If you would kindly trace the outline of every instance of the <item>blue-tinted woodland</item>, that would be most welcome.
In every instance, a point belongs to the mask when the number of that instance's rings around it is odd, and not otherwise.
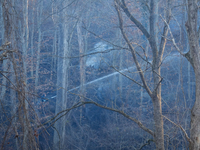
[[[193,42],[190,33],[194,29],[187,20],[191,18],[189,10],[192,1],[199,5],[197,1],[193,0],[182,1],[164,0],[143,0],[139,1],[133,0],[54,0],[50,1],[46,0],[1,0],[0,5],[0,45],[0,92],[0,130],[1,136],[0,140],[1,150],[28,150],[111,150],[154,150],[175,150],[194,150],[199,147],[195,138],[199,139],[198,133],[194,134],[195,127],[193,122],[198,122],[198,68],[196,56],[200,55],[198,51],[193,50],[195,43],[197,46],[199,41]],[[196,26],[199,27],[199,21]]]

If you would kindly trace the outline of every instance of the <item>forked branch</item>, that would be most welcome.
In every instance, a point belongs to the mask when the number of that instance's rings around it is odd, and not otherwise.
[[[75,104],[71,107],[62,111],[61,111],[52,118],[43,124],[38,126],[39,127],[41,127],[47,124],[51,124],[46,128],[52,127],[55,122],[61,118],[69,113],[69,111],[87,104],[92,104],[104,109],[119,113],[120,114],[129,119],[135,122],[139,127],[153,136],[154,134],[154,132],[146,127],[138,120],[130,116],[124,112],[118,109],[116,109],[105,106],[93,101],[90,99],[81,95],[75,94],[76,93],[72,93],[70,94],[76,95],[85,99],[90,100],[88,101],[81,101]]]

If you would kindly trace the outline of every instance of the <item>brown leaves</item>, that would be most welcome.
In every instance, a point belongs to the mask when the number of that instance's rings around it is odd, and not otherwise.
[[[37,131],[35,129],[34,131],[34,135],[37,139],[39,136],[39,135]]]

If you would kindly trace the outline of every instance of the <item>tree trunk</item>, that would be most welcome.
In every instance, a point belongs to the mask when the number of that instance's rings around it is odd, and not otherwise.
[[[37,92],[39,91],[37,90],[39,83],[38,85],[39,81],[39,73],[40,59],[41,43],[42,39],[41,26],[42,13],[43,1],[41,1],[37,8],[37,23],[38,35],[37,50],[36,65],[35,81],[35,90],[36,88],[35,92],[38,94]]]
[[[195,103],[192,109],[191,114],[191,125],[190,129],[191,139],[193,142],[194,143],[190,144],[190,150],[200,150],[200,123],[199,125],[200,121],[200,91],[199,93],[200,89],[200,68],[199,66],[198,70],[195,71],[196,85],[196,98]],[[200,67],[200,64],[199,65]]]
[[[56,98],[55,115],[56,114],[60,111],[61,111],[60,101],[62,98],[62,89],[59,87],[62,87],[62,75],[63,77],[62,70],[62,63],[63,59],[62,58],[63,54],[63,50],[61,48],[62,43],[61,41],[61,37],[62,31],[61,33],[62,28],[59,28],[58,30],[59,32],[57,38],[58,36],[58,51],[57,56],[58,54],[57,63],[57,82],[56,84],[58,89],[56,95],[57,95]],[[59,133],[60,129],[60,125],[61,121],[59,120],[55,123],[54,127],[55,126],[53,141],[54,147],[53,149],[58,150],[60,149],[60,135]]]
[[[62,80],[63,86],[62,84],[63,90],[63,94],[61,103],[62,107],[62,110],[65,110],[67,107],[68,99],[67,92],[66,92],[68,88],[68,82],[69,76],[68,78],[69,72],[68,74],[69,68],[69,58],[70,54],[69,47],[69,36],[68,32],[69,26],[68,20],[69,21],[67,16],[68,14],[68,10],[66,9],[64,9],[63,14],[63,19],[64,23],[63,28],[63,46],[64,50],[63,69],[63,82]],[[61,125],[62,129],[61,140],[61,145],[63,149],[65,145],[64,141],[65,143],[66,126],[66,116],[65,116],[60,120],[62,120],[62,124]],[[67,6],[68,4],[67,0],[65,3],[64,1],[64,6]]]
[[[153,86],[153,91],[151,91],[149,86],[146,81],[144,74],[137,59],[136,52],[124,30],[123,26],[123,22],[121,14],[119,10],[116,5],[116,9],[118,13],[119,23],[122,34],[130,49],[135,63],[140,76],[141,80],[143,84],[142,86],[147,92],[151,98],[153,103],[155,128],[154,137],[154,141],[156,145],[156,150],[164,150],[164,138],[163,119],[162,114],[161,93],[161,76],[160,69],[163,55],[166,43],[166,39],[168,32],[168,26],[166,25],[164,26],[162,36],[158,47],[158,43],[157,31],[158,17],[158,1],[156,0],[151,0],[150,3],[150,18],[149,23],[150,34],[143,25],[131,14],[126,5],[125,0],[121,0],[121,3],[119,0],[115,0],[115,1],[123,10],[128,18],[137,26],[147,39],[148,40],[151,47],[153,58],[152,65],[153,81],[154,88]],[[167,8],[166,15],[167,21],[169,24],[170,18],[171,0],[168,0],[167,3],[168,10]]]
[[[163,123],[162,110],[161,101],[161,97],[159,95],[155,96],[152,100],[153,102],[154,112],[154,119],[155,125],[154,123],[155,129],[154,141],[156,145],[156,150],[162,150],[166,149],[164,147],[164,136]]]
[[[2,77],[2,79],[1,84],[4,86],[1,86],[1,92],[0,96],[1,100],[3,100],[5,95],[6,90],[6,86],[4,85],[6,85],[6,81],[7,81],[5,77]],[[2,44],[5,44],[3,43],[7,42],[8,36],[7,38],[5,34],[4,36],[5,32],[3,27],[2,30],[1,34],[2,33],[1,35],[1,39],[3,39],[5,40],[2,40]],[[7,68],[8,64],[8,62],[9,61],[5,60],[4,59],[2,67],[2,71],[7,71],[8,67]],[[4,22],[3,17],[3,8],[1,4],[1,22],[3,23]]]
[[[77,32],[78,40],[79,50],[79,54],[80,56],[84,54],[85,53],[84,44],[82,29],[82,17],[81,15],[77,24]],[[80,57],[80,94],[84,96],[85,96],[85,85],[84,87],[85,81],[85,57]],[[81,125],[82,115],[82,106],[80,109],[80,123]],[[81,101],[82,101],[85,99],[82,97],[80,97]]]
[[[188,0],[188,19],[186,23],[186,29],[188,34],[188,38],[189,42],[190,50],[185,56],[191,64],[193,67],[195,73],[196,85],[196,96],[194,105],[191,111],[191,118],[190,137],[192,141],[191,140],[189,147],[190,150],[200,150],[200,106],[200,62],[199,43],[199,29],[197,32],[197,25],[198,11],[197,0]]]
[[[22,43],[23,59],[23,69],[24,73],[23,78],[23,92],[24,96],[21,96],[21,101],[23,105],[24,113],[24,128],[23,145],[23,149],[29,149],[29,132],[28,111],[28,103],[26,99],[27,97],[26,87],[25,87],[27,84],[27,62],[26,64],[27,56],[28,44],[29,36],[28,27],[29,29],[28,22],[28,0],[23,0],[23,18],[22,29],[23,29],[21,37],[22,39]]]
[[[35,3],[36,2],[32,1],[32,6],[33,4],[32,8],[33,7],[31,11],[32,22],[31,23],[32,25],[30,31],[31,29],[30,33],[31,31],[30,43],[31,41],[31,77],[33,77],[34,73],[34,60],[33,62],[34,58],[34,36],[35,26],[34,28],[35,24],[35,17],[34,19],[35,11]]]
[[[57,88],[58,88],[57,92],[56,103],[56,107],[55,114],[56,114],[61,111],[66,109],[67,105],[67,92],[66,92],[68,88],[68,76],[69,62],[69,58],[68,58],[70,54],[69,51],[69,36],[68,32],[69,26],[67,14],[68,9],[66,8],[65,8],[60,16],[59,35],[59,40],[58,46],[59,44],[58,53],[57,72]],[[65,116],[60,119],[61,120],[56,121],[55,125],[54,138],[54,148],[55,150],[59,150],[60,148],[64,148],[65,144],[65,136],[66,132],[65,128],[66,122],[66,116]],[[65,6],[69,5],[68,4],[67,0],[66,2],[63,2],[64,7]]]

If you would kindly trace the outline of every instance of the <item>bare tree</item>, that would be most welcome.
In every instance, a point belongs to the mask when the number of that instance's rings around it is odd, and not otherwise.
[[[165,48],[166,42],[166,37],[168,33],[168,29],[167,25],[164,26],[163,31],[160,42],[160,45],[158,46],[157,28],[156,24],[158,23],[158,1],[156,0],[151,0],[149,3],[149,19],[150,17],[149,23],[150,33],[146,30],[144,26],[132,15],[127,6],[125,0],[115,0],[115,6],[118,14],[119,22],[119,27],[124,38],[130,50],[140,76],[142,82],[141,86],[145,89],[151,98],[153,103],[154,109],[154,119],[155,125],[154,140],[156,144],[156,149],[159,150],[164,150],[164,139],[163,120],[162,113],[161,92],[161,83],[162,79],[160,70],[161,68],[162,59]],[[148,84],[146,79],[145,78],[143,71],[136,55],[136,51],[133,46],[129,38],[126,33],[123,23],[123,17],[120,8],[121,8],[126,15],[137,27],[145,36],[148,40],[150,45],[153,58],[153,60],[150,64],[152,68],[153,80],[153,90],[151,90],[151,88]],[[167,1],[166,15],[167,21],[168,23],[170,20],[170,1]]]
[[[5,112],[5,115],[9,114],[12,118],[7,118],[9,122],[6,128],[7,128],[5,133],[3,137],[1,148],[3,150],[5,146],[5,143],[7,139],[9,134],[16,136],[16,145],[15,143],[17,149],[37,149],[37,144],[34,135],[33,127],[34,125],[30,123],[29,108],[31,108],[30,102],[28,99],[26,77],[27,73],[26,69],[26,55],[28,47],[28,2],[29,1],[25,0],[21,2],[12,0],[5,0],[1,2],[3,10],[4,35],[5,44],[2,44],[2,52],[1,60],[7,59],[10,64],[11,69],[6,71],[12,71],[11,75],[7,74],[1,71],[1,75],[7,80],[9,86],[6,86],[7,90],[9,90],[11,95],[9,100],[10,104],[9,106],[12,111],[10,112]],[[20,13],[23,17],[18,20],[16,19]],[[22,4],[22,8],[17,7],[16,3]],[[12,127],[14,130],[14,132],[11,132]],[[20,50],[22,50],[22,56],[20,51]]]
[[[200,149],[200,141],[199,143],[200,135],[200,123],[199,125],[200,119],[200,74],[200,57],[199,48],[200,28],[199,28],[197,23],[198,21],[198,12],[199,8],[198,3],[200,1],[196,0],[188,0],[187,3],[187,7],[188,19],[185,25],[187,30],[189,46],[189,50],[185,55],[185,56],[191,64],[193,68],[195,73],[196,85],[196,96],[194,105],[191,112],[191,122],[190,133],[191,139],[189,145],[189,149],[191,150],[195,150]]]
[[[42,21],[43,4],[43,1],[41,1],[37,7],[37,24],[38,34],[37,49],[36,64],[35,79],[35,90],[37,94],[38,90],[38,88],[37,90],[39,83],[39,73],[40,61],[41,51],[42,35],[41,27]],[[32,26],[34,26],[33,24]],[[32,46],[31,48],[33,48]]]
[[[170,29],[170,32],[171,38],[174,46],[180,54],[187,58],[194,70],[195,75],[196,85],[195,94],[196,92],[195,98],[195,102],[193,107],[191,111],[190,133],[190,137],[188,136],[186,132],[185,133],[186,138],[189,143],[189,149],[191,150],[195,150],[200,149],[200,144],[199,140],[200,136],[199,137],[200,133],[199,127],[200,128],[199,124],[200,120],[200,96],[199,92],[200,88],[200,62],[199,45],[200,31],[200,27],[198,27],[198,11],[199,7],[198,5],[199,1],[197,0],[188,0],[183,2],[187,3],[186,4],[187,16],[187,20],[185,25],[188,37],[187,38],[189,45],[189,51],[185,54],[180,50],[176,43],[172,33]],[[165,22],[168,26],[168,28],[170,28],[167,22],[165,20]],[[188,91],[189,97],[190,95],[189,91]]]
[[[68,56],[70,55],[69,38],[70,38],[69,33],[69,25],[68,8],[67,6],[69,5],[70,1],[66,1],[62,3],[64,7],[65,6],[62,12],[61,11],[59,26],[59,44],[58,53],[57,72],[57,89],[58,87],[56,102],[56,108],[55,112],[56,114],[62,110],[65,110],[67,106],[68,100],[67,94],[66,91],[68,88],[68,78],[69,64],[69,60]],[[62,119],[57,122],[56,122],[55,126],[54,137],[54,149],[60,149],[61,146],[62,148],[66,145],[65,144],[64,142],[66,130],[66,119],[64,116]]]

